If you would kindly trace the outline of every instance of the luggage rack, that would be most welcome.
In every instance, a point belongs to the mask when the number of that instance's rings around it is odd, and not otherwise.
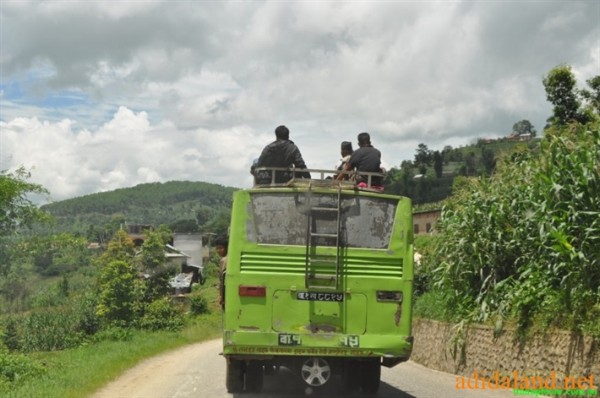
[[[347,171],[323,169],[297,169],[293,167],[289,168],[275,167],[258,167],[252,170],[255,177],[253,187],[257,188],[278,187],[323,187],[341,189],[351,189],[381,193],[383,190],[377,186],[372,185],[372,181],[373,177],[381,177],[382,179],[386,176],[386,172],[379,172]],[[260,171],[270,173],[270,183],[257,183],[256,176]],[[364,187],[358,187],[356,183],[356,178],[357,174],[368,178]],[[277,182],[278,173],[282,174],[286,173],[292,176],[289,180],[282,182]],[[350,177],[346,180],[335,180],[334,175],[345,174]],[[311,173],[311,178],[304,178],[297,176],[307,172]],[[316,174],[320,178],[313,178]]]

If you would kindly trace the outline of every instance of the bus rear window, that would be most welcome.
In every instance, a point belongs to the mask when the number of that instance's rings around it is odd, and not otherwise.
[[[252,193],[251,198],[251,210],[253,217],[249,217],[247,228],[249,240],[262,244],[293,245],[306,245],[310,230],[314,233],[311,238],[314,244],[324,246],[336,246],[336,238],[321,235],[337,235],[338,215],[338,194],[295,193],[269,192],[267,193]],[[340,202],[339,221],[340,225],[339,244],[343,247],[386,249],[390,240],[396,211],[397,201],[392,199],[375,197],[342,195]]]

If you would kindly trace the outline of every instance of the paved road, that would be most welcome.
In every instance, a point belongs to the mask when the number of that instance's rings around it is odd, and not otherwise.
[[[92,398],[256,398],[297,398],[316,395],[346,397],[341,393],[337,393],[334,388],[320,394],[315,394],[311,391],[303,391],[292,374],[284,369],[274,376],[266,376],[263,394],[228,394],[225,388],[225,360],[221,355],[221,339],[192,345],[146,360],[130,370],[95,394]],[[382,367],[382,382],[377,398],[514,398],[512,391],[456,390],[456,375],[431,370],[409,361],[390,369]]]

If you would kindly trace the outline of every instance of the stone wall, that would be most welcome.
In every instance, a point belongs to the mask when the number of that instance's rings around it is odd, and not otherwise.
[[[564,376],[594,376],[596,389],[600,383],[600,340],[562,331],[557,331],[532,336],[523,343],[518,340],[514,330],[506,330],[499,336],[495,337],[492,329],[486,326],[474,325],[461,330],[459,326],[431,320],[415,319],[413,325],[414,346],[411,360],[433,369],[470,377],[476,372],[491,375],[496,371],[501,375],[513,375],[516,370],[520,375],[548,377],[553,370],[562,385]]]

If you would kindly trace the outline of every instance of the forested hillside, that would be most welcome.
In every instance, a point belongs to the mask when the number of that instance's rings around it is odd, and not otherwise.
[[[539,147],[540,139],[535,137],[535,129],[531,128],[525,133],[519,133],[519,126],[524,123],[527,125],[528,121],[524,120],[513,125],[513,135],[497,139],[479,138],[475,144],[458,147],[445,146],[441,151],[431,149],[424,143],[420,143],[415,151],[414,160],[403,160],[400,165],[389,170],[384,183],[386,192],[410,197],[415,205],[419,205],[441,201],[451,196],[455,178],[461,176],[467,177],[490,176],[494,174],[497,162],[503,156],[518,150],[535,150]]]
[[[155,183],[141,184],[131,188],[118,189],[114,191],[98,193],[46,205],[41,208],[53,215],[57,222],[51,227],[59,232],[69,232],[83,234],[90,240],[106,240],[105,232],[112,234],[115,228],[124,223],[133,224],[169,225],[173,230],[184,232],[200,231],[214,223],[223,223],[219,221],[223,213],[228,213],[235,188],[202,182],[178,181],[172,181],[164,183]]]
[[[44,226],[40,232],[69,232],[84,236],[91,241],[106,242],[122,224],[133,224],[168,225],[174,232],[186,232],[207,231],[220,233],[226,231],[232,195],[236,188],[203,182],[179,181],[150,183],[78,197],[46,205],[41,208],[53,216],[56,222],[49,226]],[[416,148],[414,160],[402,160],[400,167],[390,169],[385,182],[386,192],[410,197],[415,204],[438,202],[450,196],[455,177],[463,176],[492,175],[498,157],[518,146],[533,148],[540,144],[538,139],[523,142],[504,138],[497,140],[480,139],[476,144],[454,148],[447,146],[442,151],[430,149],[424,142]]]

